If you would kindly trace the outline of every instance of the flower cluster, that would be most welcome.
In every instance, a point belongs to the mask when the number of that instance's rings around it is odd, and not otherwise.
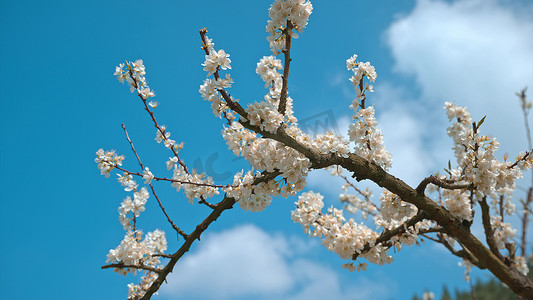
[[[380,198],[381,203],[380,210],[381,215],[380,216],[384,221],[388,221],[395,220],[401,223],[414,216],[418,210],[411,204],[407,203],[403,201],[397,196],[389,191],[384,189]]]
[[[143,99],[146,100],[151,97],[155,97],[155,94],[149,87],[144,76],[146,74],[145,67],[143,64],[143,60],[138,59],[134,62],[130,62],[126,61],[126,64],[121,64],[116,67],[114,74],[121,83],[128,82],[130,86],[130,91],[133,92],[136,90]],[[122,70],[125,65],[127,67],[127,71]]]
[[[130,174],[125,172],[123,175],[117,174],[118,178],[118,182],[123,186],[125,191],[130,192],[128,191],[136,190],[138,186],[137,182],[134,179],[133,181],[133,176]]]
[[[308,192],[300,195],[296,204],[296,208],[292,213],[292,217],[293,221],[302,225],[307,233],[311,235],[322,239],[322,244],[329,250],[339,255],[342,259],[351,260],[355,254],[359,254],[371,263],[380,264],[390,263],[393,259],[387,253],[386,249],[380,245],[376,245],[376,239],[380,235],[363,224],[357,224],[351,219],[347,221],[343,215],[343,211],[335,208],[329,208],[327,213],[322,213],[323,203],[323,196],[317,193],[312,192]],[[349,263],[342,266],[350,270],[355,270],[353,263]],[[372,247],[365,253],[361,253],[367,246]],[[356,269],[365,269],[364,265]]]
[[[472,221],[473,216],[471,203],[470,198],[467,192],[463,190],[448,190],[446,189],[442,191],[442,196],[445,201],[445,205],[449,212],[455,217],[462,220]]]
[[[127,284],[128,290],[128,300],[137,300],[142,298],[146,293],[146,292],[150,287],[152,283],[156,280],[158,276],[156,273],[152,272],[148,272],[145,276],[142,276],[141,281],[140,283],[136,285],[132,283]]]
[[[516,229],[512,228],[511,224],[502,221],[502,216],[491,216],[491,224],[494,234],[494,238],[496,245],[499,249],[505,249],[505,244],[512,240],[516,233]]]
[[[201,86],[199,91],[203,99],[207,101],[211,102],[212,111],[215,116],[220,117],[226,112],[227,117],[230,112],[228,112],[228,107],[220,95],[219,96],[218,90],[230,88],[233,80],[229,74],[226,74],[225,79],[219,78],[214,80],[207,78]],[[233,101],[237,103],[237,100]],[[233,120],[233,117],[229,118]]]
[[[124,155],[116,155],[115,150],[107,151],[102,150],[104,149],[99,149],[96,153],[95,161],[98,165],[98,168],[103,176],[104,174],[107,179],[110,175],[110,172],[117,166],[121,166],[124,159]]]
[[[125,198],[118,209],[119,213],[119,221],[123,226],[125,231],[131,229],[132,223],[131,225],[132,218],[129,216],[135,217],[139,217],[140,213],[145,210],[145,205],[149,197],[149,193],[145,187],[141,188],[141,189],[134,192],[134,197],[132,200],[130,196]]]
[[[174,181],[171,185],[177,189],[178,193],[182,188],[185,192],[187,199],[192,203],[194,199],[203,198],[209,198],[219,194],[219,192],[217,188],[213,186],[214,183],[211,177],[206,177],[204,173],[198,174],[195,170],[191,173],[186,172],[182,165],[176,166],[175,164],[172,180]]]
[[[283,196],[292,195],[298,191],[302,190],[306,184],[305,180],[310,166],[310,160],[297,151],[282,144],[282,143],[266,138],[260,138],[254,133],[246,129],[239,122],[232,122],[229,127],[225,127],[222,134],[230,149],[237,155],[242,155],[252,166],[256,170],[264,170],[271,172],[277,170],[281,171],[286,184],[280,188],[275,184],[262,185],[273,188],[263,194],[275,196],[281,192]],[[254,187],[257,189],[261,185]]]
[[[206,75],[209,76],[216,72],[220,68],[224,70],[231,69],[231,64],[230,66],[231,61],[229,58],[230,55],[223,50],[219,50],[218,52],[213,49],[212,51],[209,51],[209,54],[205,56],[205,60],[202,66],[204,66],[203,70],[209,73]]]
[[[472,184],[474,196],[469,199],[471,203],[467,205],[464,193],[447,191],[445,196],[447,208],[455,215],[463,218],[471,214],[467,206],[471,206],[486,197],[492,197],[491,206],[495,212],[500,212],[500,205],[504,208],[504,212],[509,215],[515,212],[514,204],[510,200],[515,187],[516,180],[522,177],[522,170],[531,167],[532,158],[523,154],[519,155],[514,164],[506,161],[502,162],[498,161],[495,156],[495,151],[499,148],[499,144],[494,138],[480,134],[480,127],[484,119],[477,123],[472,121],[470,114],[466,108],[457,106],[447,101],[445,107],[449,121],[454,121],[447,129],[448,134],[454,142],[454,151],[458,164],[457,168],[448,170],[450,180],[458,182],[466,182]]]
[[[285,50],[285,43],[286,35],[289,35],[295,38],[299,38],[297,32],[302,32],[307,25],[308,20],[313,8],[311,2],[304,0],[276,0],[271,6],[269,10],[269,17],[272,19],[268,21],[266,30],[269,34],[267,40],[269,41],[272,52],[276,55]],[[286,30],[288,26],[294,30]]]
[[[250,197],[252,192],[252,186],[254,179],[254,175],[253,177],[252,171],[248,171],[243,177],[243,170],[234,175],[233,185],[227,188],[226,191],[227,196],[232,197],[237,201],[240,201],[241,199],[245,199]]]
[[[408,227],[403,224],[419,211],[412,205],[402,201],[396,195],[384,189],[381,198],[381,207],[378,213],[374,214],[374,223],[385,230],[390,230],[401,228],[399,232],[384,243],[376,243],[379,234],[363,224],[357,224],[351,219],[347,221],[343,215],[343,211],[335,208],[329,208],[327,213],[322,213],[323,203],[323,196],[313,192],[303,193],[296,203],[297,208],[292,213],[292,219],[303,226],[305,232],[315,237],[321,238],[327,249],[332,251],[344,259],[350,259],[354,256],[366,258],[368,262],[381,265],[392,261],[392,257],[387,254],[389,248],[394,247],[398,251],[405,245],[409,246],[417,243],[419,232],[431,228],[435,223],[428,220],[420,221]],[[367,264],[359,264],[356,268],[352,261],[341,266],[351,271],[365,269]],[[371,211],[376,211],[378,207],[372,206]],[[371,202],[367,201],[365,205],[371,206]]]
[[[275,185],[274,187],[263,184],[253,186],[254,179],[253,172],[249,170],[244,176],[242,171],[234,175],[234,184],[226,189],[227,196],[232,197],[236,200],[241,208],[246,211],[248,210],[254,212],[263,211],[271,202],[272,198],[269,193],[272,189],[277,190],[273,193],[279,194]],[[261,175],[258,171],[257,176]]]
[[[137,270],[136,266],[144,266],[158,269],[160,262],[160,258],[156,255],[163,254],[167,249],[167,243],[164,232],[158,229],[148,233],[142,241],[142,232],[129,230],[117,248],[110,250],[107,256],[107,263],[116,263],[132,267],[118,268],[114,268],[117,273],[125,275],[129,272],[136,274]],[[141,280],[141,283],[137,285],[131,284],[128,285],[129,291],[128,299],[136,299],[143,296],[145,292],[151,285],[153,281],[157,278],[157,274],[149,271]]]
[[[275,104],[269,101],[264,101],[262,102],[256,102],[252,104],[248,105],[246,111],[248,115],[248,119],[251,125],[258,126],[261,130],[265,130],[272,133],[275,133],[277,129],[283,121],[283,116],[279,113]]]
[[[365,94],[366,91],[373,92],[373,86],[367,83],[363,89],[362,85],[365,76],[370,82],[374,82],[377,76],[374,68],[369,62],[363,63],[357,61],[357,55],[354,55],[346,61],[347,69],[352,71],[354,74],[350,79],[356,91],[357,96],[352,102],[350,107],[354,112],[353,119],[355,122],[350,124],[348,132],[350,141],[355,142],[355,153],[387,170],[392,166],[392,157],[389,152],[385,150],[383,143],[383,135],[381,130],[377,129],[377,123],[373,106],[365,107],[364,102],[366,97]]]
[[[366,82],[364,89],[361,89],[364,76],[367,77],[370,82],[374,82],[377,78],[377,74],[374,67],[369,62],[363,63],[356,60],[358,56],[355,54],[347,60],[346,63],[347,69],[352,71],[354,74],[350,79],[350,81],[354,87],[358,98],[364,97],[365,91],[373,92],[373,86]]]
[[[314,143],[315,147],[320,153],[325,154],[333,153],[346,158],[350,152],[349,149],[348,142],[341,137],[337,135],[336,136],[333,132],[329,132],[325,134],[317,134],[316,139],[315,137]]]
[[[179,144],[177,144],[175,140],[171,139],[170,138],[171,133],[167,131],[165,126],[163,125],[161,126],[157,126],[155,140],[159,143],[163,142],[165,147],[174,151],[177,152],[183,148],[183,142]]]
[[[355,143],[354,149],[356,154],[378,165],[387,170],[392,166],[392,156],[385,148],[383,142],[383,134],[377,127],[377,120],[375,119],[373,106],[366,108],[356,109],[360,106],[357,99],[353,101],[351,106],[355,111],[354,117],[355,123],[350,124],[348,132],[350,140]]]
[[[273,56],[265,56],[257,63],[256,72],[261,78],[265,83],[265,88],[271,86],[275,89],[281,91],[282,76],[279,72],[283,67],[281,60],[277,59]]]

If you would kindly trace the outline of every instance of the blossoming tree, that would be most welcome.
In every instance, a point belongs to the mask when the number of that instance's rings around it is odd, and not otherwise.
[[[156,128],[156,140],[172,152],[166,164],[171,176],[153,174],[142,162],[124,126],[124,131],[140,167],[139,171],[123,168],[124,156],[101,149],[97,151],[95,160],[102,174],[109,178],[112,171],[120,171],[118,180],[132,196],[127,196],[119,208],[119,219],[126,233],[119,246],[109,251],[106,268],[112,268],[121,274],[144,272],[139,284],[129,284],[129,299],[149,299],[161,286],[175,265],[212,222],[237,203],[243,210],[263,211],[275,197],[296,195],[305,188],[307,173],[313,169],[327,169],[347,182],[343,188],[354,192],[341,194],[340,198],[349,213],[373,218],[364,224],[346,218],[343,209],[331,208],[324,210],[323,196],[312,191],[300,193],[291,217],[311,236],[320,239],[325,247],[347,261],[342,267],[351,270],[365,270],[367,262],[380,265],[392,262],[391,249],[416,244],[423,238],[442,244],[454,255],[462,259],[468,268],[475,266],[491,272],[520,296],[533,300],[533,283],[526,277],[527,269],[524,237],[521,243],[514,241],[515,231],[504,218],[516,213],[512,198],[516,180],[522,177],[522,171],[532,166],[533,158],[530,151],[518,154],[516,158],[500,161],[494,156],[499,144],[494,138],[481,134],[480,127],[484,120],[473,121],[467,109],[450,103],[444,105],[451,124],[447,134],[453,139],[456,162],[447,166],[445,174],[426,177],[415,189],[387,172],[392,164],[392,157],[383,144],[383,137],[374,115],[374,107],[368,103],[367,94],[372,92],[376,74],[373,66],[354,55],[346,61],[346,68],[353,73],[350,80],[355,90],[355,98],[349,107],[353,112],[353,122],[349,127],[347,140],[333,133],[310,135],[302,131],[293,112],[293,100],[288,94],[292,42],[305,28],[312,10],[311,2],[302,0],[277,0],[270,6],[267,30],[272,55],[263,57],[257,64],[256,72],[263,79],[268,90],[263,101],[242,105],[228,91],[234,81],[226,70],[231,69],[229,55],[223,50],[216,50],[205,29],[199,31],[205,56],[203,65],[208,77],[200,87],[201,98],[210,102],[213,114],[225,122],[222,134],[230,150],[250,163],[252,169],[235,174],[232,182],[216,185],[210,176],[192,169],[178,155],[184,144],[171,139],[171,132],[158,122],[155,113],[158,103],[152,100],[156,93],[147,85],[145,67],[142,60],[120,64],[114,72],[120,82],[126,82],[137,95]],[[152,185],[153,181],[169,182],[178,191],[182,190],[190,202],[197,202],[210,208],[211,212],[192,232],[186,233],[174,223]],[[157,230],[144,234],[137,226],[137,219],[144,210],[151,193],[167,220],[177,234],[180,247],[176,253],[166,253],[167,241],[164,232]],[[485,236],[477,237],[470,231],[476,207],[480,212]],[[357,183],[363,180],[373,181],[383,189],[379,199],[374,199],[370,190],[362,190]],[[527,208],[523,218],[527,227]],[[136,180],[145,180],[141,188]]]

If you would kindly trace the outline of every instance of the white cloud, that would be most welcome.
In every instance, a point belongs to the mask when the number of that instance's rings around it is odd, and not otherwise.
[[[345,284],[341,277],[345,270],[340,268],[334,269],[328,266],[303,257],[307,251],[300,252],[302,245],[315,249],[317,243],[297,238],[287,238],[281,235],[269,234],[253,225],[244,225],[218,233],[209,233],[203,238],[196,251],[188,254],[177,265],[168,278],[168,283],[162,286],[160,293],[165,299],[242,299],[307,299],[368,299],[368,295],[375,295],[374,299],[386,299],[390,294],[391,288],[378,288],[368,280],[363,279]]]
[[[379,123],[378,127],[383,131],[385,147],[392,155],[393,161],[391,173],[400,178],[412,186],[416,186],[424,178],[430,175],[440,167],[436,164],[427,145],[428,138],[427,133],[436,129],[424,123],[429,119],[426,114],[424,118],[419,117],[421,114],[417,108],[413,109],[411,107],[417,107],[416,103],[408,99],[403,90],[386,83],[377,85],[376,89],[378,92],[372,98],[379,107],[377,108],[378,112],[377,118]],[[440,132],[444,134],[444,129]]]
[[[255,226],[246,225],[216,234],[207,234],[198,246],[198,250],[185,256],[176,267],[174,271],[169,278],[169,284],[164,286],[161,291],[165,295],[175,294],[184,297],[192,295],[202,298],[211,299],[229,299],[246,295],[270,294],[278,292],[283,293],[293,286],[294,280],[290,275],[289,267],[285,260],[289,250],[287,241],[283,237],[269,235]],[[209,286],[208,290],[205,286]]]
[[[525,86],[531,84],[533,80],[532,68],[533,64],[533,20],[529,14],[516,12],[511,6],[495,0],[462,0],[450,2],[435,0],[419,0],[411,13],[395,21],[389,28],[386,35],[395,63],[394,69],[401,74],[412,75],[421,89],[420,104],[426,106],[427,111],[441,108],[444,101],[455,101],[459,105],[467,105],[476,120],[487,114],[484,131],[494,134],[500,140],[505,151],[517,152],[525,149],[524,133],[518,101],[514,94]],[[531,8],[523,8],[531,13]]]

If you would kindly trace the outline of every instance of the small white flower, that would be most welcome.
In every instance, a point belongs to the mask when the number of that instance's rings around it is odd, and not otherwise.
[[[166,162],[167,168],[167,170],[169,170],[173,168],[175,163],[179,162],[177,157],[172,157],[168,159],[170,160]]]
[[[157,129],[156,134],[156,138],[154,139],[158,142],[156,143],[160,143],[164,140],[168,139],[170,136],[171,135],[170,132],[166,132],[166,128],[164,125],[160,127],[161,129],[162,130]],[[164,136],[163,136],[161,132],[164,132]]]
[[[143,172],[143,179],[145,179],[145,184],[151,184],[151,182],[154,178],[154,176],[151,171],[150,171],[148,167],[145,167],[145,170]]]

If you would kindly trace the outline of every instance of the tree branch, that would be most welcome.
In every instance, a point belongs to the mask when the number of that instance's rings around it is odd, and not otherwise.
[[[247,118],[247,114],[246,112],[239,103],[233,101],[230,96],[226,91],[224,88],[217,89],[225,101],[229,108],[236,112],[240,115],[245,118]],[[206,55],[209,55],[209,48],[207,47],[208,43],[206,35],[207,31],[206,27],[199,30],[199,31],[202,41],[202,49],[205,51]],[[218,69],[217,67],[217,71],[214,72],[214,76],[217,81],[220,78]]]
[[[479,202],[480,204],[482,215],[482,221],[485,233],[486,239],[486,241],[490,249],[503,263],[504,259],[502,255],[499,251],[497,247],[496,243],[494,239],[494,231],[493,231],[490,219],[490,209],[486,201],[486,197],[485,197]]]
[[[216,204],[212,212],[205,218],[185,240],[184,244],[180,247],[178,251],[172,254],[171,258],[167,265],[160,271],[158,278],[154,281],[141,300],[149,300],[153,294],[158,291],[160,287],[165,280],[169,273],[171,273],[175,265],[184,254],[188,251],[195,240],[200,239],[200,235],[208,228],[210,224],[217,220],[220,215],[226,210],[231,209],[236,202],[237,201],[233,198],[225,196],[223,200]],[[256,178],[253,183],[253,185],[272,180],[281,173],[277,171],[275,172],[263,172],[261,177]]]
[[[117,268],[120,269],[129,268],[136,269],[145,270],[156,273],[160,273],[162,269],[158,269],[153,267],[142,265],[128,265],[121,263],[114,263],[116,264],[111,264],[102,266],[101,269]]]
[[[175,231],[177,232],[178,236],[180,235],[185,239],[187,238],[187,234],[186,234],[180,229],[179,229],[171,219],[167,213],[162,203],[157,195],[153,186],[150,182],[149,185],[150,189],[151,188],[152,193],[156,199],[160,208],[164,214],[167,219],[167,220]],[[140,167],[144,172],[144,167],[140,158],[134,147],[133,143],[130,138],[126,128],[124,124],[122,124],[122,126],[123,130],[132,150],[137,158]]]
[[[471,186],[471,184],[467,183],[459,184],[445,180],[439,178],[433,175],[432,175],[422,180],[416,189],[417,193],[421,195],[424,195],[425,190],[428,184],[431,183],[445,189],[453,190],[456,189],[463,189],[467,188]]]
[[[373,246],[367,243],[361,251],[360,253],[354,253],[352,257],[353,260],[356,260],[358,256],[367,252],[376,246],[384,242],[389,241],[393,237],[400,234],[404,233],[409,227],[414,226],[418,222],[424,219],[425,215],[423,211],[419,211],[415,216],[408,220],[404,223],[393,229],[389,230],[384,230],[379,237],[375,241]]]
[[[293,30],[293,25],[291,21],[287,20],[287,26],[284,31],[285,31],[285,39],[286,43],[285,48],[283,51],[284,55],[284,73],[282,77],[283,81],[278,110],[280,114],[284,115],[286,110],[287,97],[288,93],[288,83],[290,64],[292,60],[290,56],[291,46],[291,34],[289,33]]]
[[[286,134],[284,123],[280,126],[275,134],[263,131],[245,122],[241,122],[243,126],[267,137],[278,141],[298,151],[310,159],[313,168],[322,168],[333,165],[339,165],[351,172],[358,181],[368,179],[397,195],[404,201],[415,205],[419,210],[423,210],[429,218],[445,229],[447,233],[461,243],[481,264],[485,266],[497,277],[506,284],[517,294],[533,300],[533,282],[517,270],[506,265],[480,241],[470,232],[469,226],[465,226],[460,220],[455,219],[451,213],[430,199],[419,193],[404,182],[388,173],[377,165],[351,152],[347,157],[339,157],[334,154],[322,155],[298,142]]]

